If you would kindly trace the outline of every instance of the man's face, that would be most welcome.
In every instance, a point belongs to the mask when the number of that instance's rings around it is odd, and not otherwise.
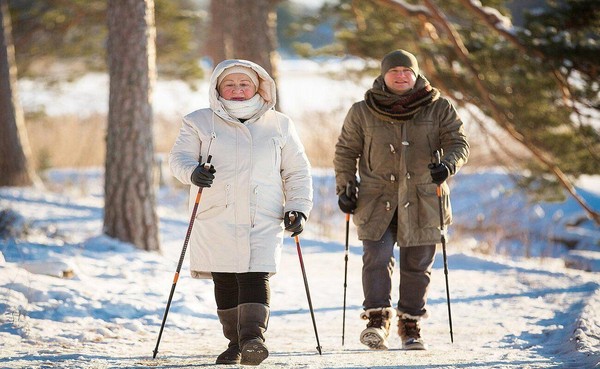
[[[399,66],[390,69],[385,73],[384,77],[384,81],[388,89],[392,92],[397,94],[401,94],[413,88],[416,82],[416,77],[412,70],[406,67]]]

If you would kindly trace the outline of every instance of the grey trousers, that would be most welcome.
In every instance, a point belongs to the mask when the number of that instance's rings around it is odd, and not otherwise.
[[[363,305],[364,309],[391,307],[392,279],[395,263],[395,258],[393,253],[396,240],[395,227],[388,228],[380,240],[376,241],[363,240],[363,258],[362,279],[364,298]],[[426,304],[431,272],[435,256],[436,245],[399,247],[400,277],[398,311],[415,316],[422,316],[426,314]]]

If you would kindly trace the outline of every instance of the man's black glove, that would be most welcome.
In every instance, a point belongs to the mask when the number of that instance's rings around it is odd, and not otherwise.
[[[339,195],[338,204],[339,208],[345,213],[350,214],[354,213],[354,212],[357,207],[358,192],[358,188],[357,184],[353,181],[349,181],[346,186],[345,191]]]
[[[438,164],[430,163],[428,166],[432,178],[432,182],[438,185],[440,185],[449,177],[450,173],[450,171],[446,164],[442,162]]]
[[[295,211],[287,211],[284,216],[284,222],[285,230],[292,232],[291,238],[299,234],[303,231],[305,222],[307,217],[301,212]]]
[[[204,163],[197,166],[194,170],[191,176],[191,182],[195,185],[202,188],[209,188],[212,184],[215,177],[214,174],[216,171],[212,164],[207,168],[205,167],[206,163]]]

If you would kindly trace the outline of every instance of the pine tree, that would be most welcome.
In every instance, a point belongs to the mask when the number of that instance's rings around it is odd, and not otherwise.
[[[156,78],[155,63],[155,41],[154,6],[153,0],[108,0],[108,59],[110,79],[110,87],[105,176],[104,233],[123,241],[130,242],[139,248],[147,250],[159,250],[158,218],[156,212],[155,192],[152,179],[153,167],[152,107],[151,103],[152,89]]]
[[[39,181],[31,165],[28,142],[23,113],[20,104],[17,91],[16,69],[12,36],[11,19],[7,0],[0,0],[0,132],[3,132],[0,136],[0,186],[27,186]]]

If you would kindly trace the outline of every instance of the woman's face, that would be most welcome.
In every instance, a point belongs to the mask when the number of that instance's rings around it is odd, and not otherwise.
[[[245,74],[241,73],[233,73],[228,75],[223,79],[218,87],[219,95],[226,100],[230,100],[243,101],[252,98],[256,93],[256,87],[249,77]]]
[[[384,81],[386,85],[393,93],[400,94],[405,92],[413,88],[416,82],[416,77],[413,71],[409,68],[400,66],[389,69],[384,76]]]

